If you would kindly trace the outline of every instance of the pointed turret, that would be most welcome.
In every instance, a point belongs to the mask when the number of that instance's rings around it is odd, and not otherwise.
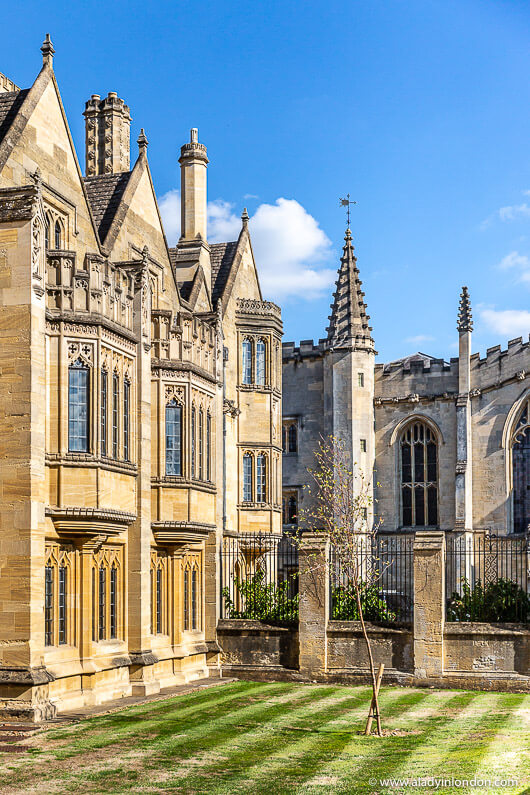
[[[332,347],[347,347],[374,350],[374,341],[371,334],[372,330],[368,323],[369,318],[363,292],[352,241],[351,231],[348,226],[345,236],[345,240],[333,304],[331,305],[332,313],[329,317],[330,323],[328,329],[328,344]]]
[[[457,325],[457,330],[460,332],[471,332],[473,329],[473,324],[470,298],[467,286],[463,286],[462,291],[460,295],[459,310]]]

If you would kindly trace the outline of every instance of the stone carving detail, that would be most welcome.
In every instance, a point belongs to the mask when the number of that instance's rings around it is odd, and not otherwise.
[[[480,389],[479,388],[475,388],[470,391],[469,394],[470,397],[480,397],[482,393]]]
[[[524,380],[526,377],[526,372],[524,369],[516,373],[518,381],[519,380]]]
[[[80,359],[88,366],[93,366],[93,344],[88,344],[82,341],[70,341],[68,344],[68,360],[70,364]]]
[[[279,306],[272,302],[268,301],[260,301],[256,299],[237,299],[237,311],[248,314],[271,315],[280,319],[281,317],[281,310]]]
[[[184,397],[185,393],[183,388],[175,385],[165,385],[165,399],[166,403],[167,403],[174,399],[183,406],[184,403]]]
[[[464,474],[466,471],[467,465],[467,461],[465,460],[458,460],[456,464],[456,474]]]
[[[85,336],[97,336],[98,332],[97,327],[90,325],[69,323],[65,323],[63,328],[66,334],[77,334]]]

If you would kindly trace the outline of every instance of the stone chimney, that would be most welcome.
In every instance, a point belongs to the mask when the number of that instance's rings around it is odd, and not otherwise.
[[[181,168],[181,241],[207,240],[207,178],[206,174],[208,161],[206,146],[198,142],[198,129],[192,128],[190,135],[190,142],[185,144],[181,148],[181,156],[179,160]]]
[[[94,94],[86,104],[84,113],[86,125],[86,176],[94,176],[124,172],[130,170],[130,126],[131,118],[129,108],[114,92],[109,92],[107,97],[101,100],[99,95]]]

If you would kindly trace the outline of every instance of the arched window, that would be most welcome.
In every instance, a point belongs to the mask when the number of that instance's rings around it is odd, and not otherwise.
[[[89,370],[82,359],[77,359],[69,368],[68,403],[68,447],[70,452],[89,452]]]
[[[288,453],[296,453],[298,446],[298,438],[297,427],[296,423],[292,423],[289,427],[288,438]]]
[[[209,483],[211,480],[211,415],[209,410],[206,416],[206,479]]]
[[[203,462],[204,440],[204,420],[203,411],[200,407],[198,415],[198,468],[199,472],[198,473],[199,480],[204,480]]]
[[[252,341],[247,338],[243,340],[242,347],[242,384],[252,384]]]
[[[243,501],[248,502],[252,502],[252,493],[253,489],[252,476],[252,456],[247,452],[243,457]]]
[[[261,385],[265,385],[266,352],[266,346],[264,340],[259,339],[256,344],[256,384]]]
[[[512,438],[512,471],[513,493],[513,532],[518,533],[526,532],[530,521],[530,441],[529,402],[528,399],[525,403],[515,427]]]
[[[48,215],[46,215],[45,220],[45,250],[47,251],[50,247],[50,219]]]
[[[265,503],[267,494],[266,483],[266,456],[263,454],[258,454],[256,461],[256,497],[258,503]]]
[[[180,476],[182,473],[182,408],[174,398],[166,405],[166,427],[165,431],[166,435],[166,475],[173,476]]]
[[[58,219],[55,224],[54,232],[54,236],[55,248],[58,250],[62,248],[62,229],[61,224]]]
[[[283,496],[283,523],[292,525],[297,523],[297,495],[292,492],[286,492]]]
[[[434,433],[426,423],[419,420],[410,423],[401,435],[400,450],[401,484],[401,522],[403,526],[436,526],[438,522],[438,467],[437,442]]]
[[[196,473],[196,409],[194,404],[191,411],[191,477],[195,479]]]

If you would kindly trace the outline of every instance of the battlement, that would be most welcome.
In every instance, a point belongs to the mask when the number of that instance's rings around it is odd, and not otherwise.
[[[295,343],[291,341],[282,343],[282,357],[283,361],[296,360],[303,358],[322,356],[329,349],[329,345],[327,339],[320,339],[316,345],[312,339],[307,340],[301,340],[298,347]]]
[[[19,92],[21,89],[12,81],[8,77],[1,73],[0,74],[0,93],[6,93]]]

